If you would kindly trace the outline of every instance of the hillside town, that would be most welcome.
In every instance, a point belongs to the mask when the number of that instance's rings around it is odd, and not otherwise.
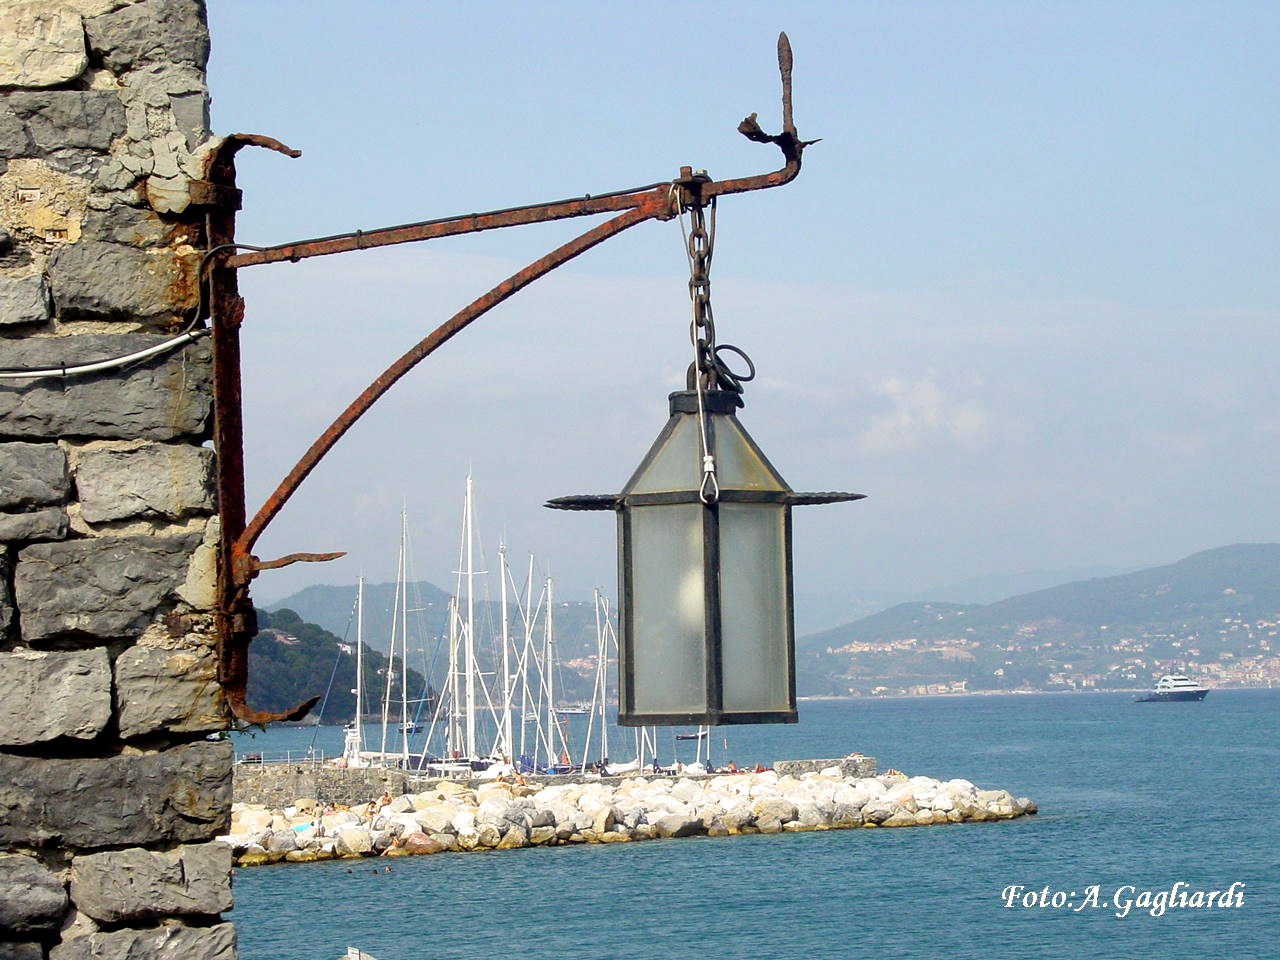
[[[881,642],[856,641],[823,650],[822,661],[846,667],[832,681],[845,684],[845,696],[933,696],[963,693],[1146,689],[1164,674],[1186,674],[1213,688],[1251,688],[1280,686],[1280,658],[1274,650],[1280,630],[1279,616],[1249,618],[1227,617],[1211,623],[1189,622],[1175,628],[1118,630],[1109,624],[1099,625],[1095,636],[1079,640],[1049,639],[1060,635],[1059,624],[1048,622],[1020,624],[1003,637],[974,639],[974,628],[961,628],[957,634],[928,640],[913,636]],[[925,682],[909,682],[916,674],[937,674]]]

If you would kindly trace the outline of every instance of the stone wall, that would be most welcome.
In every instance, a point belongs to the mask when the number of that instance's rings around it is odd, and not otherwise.
[[[226,725],[213,648],[214,558],[217,530],[212,482],[210,350],[200,339],[126,367],[78,376],[0,380],[0,959],[235,958],[234,930],[218,916],[230,907],[229,850],[210,840],[227,829],[231,798],[230,745],[204,739]],[[170,338],[198,317],[198,272],[205,212],[188,203],[188,182],[202,178],[205,158],[218,142],[210,138],[204,69],[209,44],[200,0],[0,0],[0,369],[56,369],[126,355]]]
[[[834,767],[839,769],[839,774],[842,778],[851,779],[867,778],[876,776],[876,758],[859,755],[833,759],[793,760],[775,761],[774,768],[780,776],[799,777],[806,773],[818,773],[825,769]]]
[[[234,802],[277,808],[289,806],[302,799],[351,805],[364,803],[377,798],[385,791],[393,797],[428,790],[441,782],[439,777],[421,777],[411,772],[379,768],[339,768],[319,762],[240,762],[234,766],[233,797]],[[837,759],[777,761],[773,766],[779,775],[798,777],[836,766],[845,780],[876,776],[876,759],[869,757],[846,757]],[[541,787],[587,782],[617,785],[636,776],[646,779],[655,778],[649,774],[628,774],[585,779],[577,774],[562,775],[525,775],[526,785]],[[459,788],[476,789],[494,781],[479,778],[453,781]],[[722,774],[682,774],[677,777],[697,781],[711,779]]]
[[[394,797],[408,792],[414,779],[405,771],[375,768],[358,768],[342,769],[318,763],[237,763],[234,769],[234,801],[282,808],[291,805],[300,798],[351,805],[367,802],[378,797],[385,791]]]

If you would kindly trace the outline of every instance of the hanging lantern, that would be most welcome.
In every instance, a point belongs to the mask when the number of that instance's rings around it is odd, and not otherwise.
[[[791,490],[735,417],[740,396],[730,390],[687,391],[670,394],[670,419],[620,495],[565,497],[546,504],[555,509],[586,510],[614,509],[618,514],[620,615],[619,650],[619,723],[627,726],[796,722],[791,532],[791,506],[862,499],[862,495],[845,493],[797,493]]]
[[[693,362],[688,371],[687,390],[670,394],[670,419],[620,494],[559,498],[546,505],[557,509],[618,511],[620,618],[619,643],[619,723],[625,726],[702,724],[796,723],[791,524],[792,506],[862,499],[862,495],[843,493],[800,494],[793,492],[736,419],[744,383],[755,377],[755,366],[737,346],[716,344],[709,274],[715,235],[715,200],[706,203],[692,190],[681,203],[692,219],[685,241],[691,272]],[[733,352],[749,366],[746,374],[732,372],[720,353]],[[698,171],[689,184],[706,181],[705,171]],[[703,209],[711,208],[709,229]]]

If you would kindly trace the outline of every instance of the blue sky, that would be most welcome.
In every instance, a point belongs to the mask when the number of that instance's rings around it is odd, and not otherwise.
[[[991,573],[1097,564],[1140,566],[1238,540],[1277,540],[1280,416],[1274,367],[1280,346],[1278,136],[1280,6],[1242,3],[753,3],[715,4],[215,2],[210,7],[214,130],[267,133],[305,151],[294,162],[267,152],[242,152],[240,239],[261,244],[613,189],[669,178],[685,163],[725,178],[772,169],[776,152],[736,135],[736,122],[754,110],[768,131],[779,126],[774,38],[786,28],[795,50],[795,117],[802,137],[820,137],[795,184],[723,202],[712,286],[720,338],[748,349],[761,371],[741,419],[796,489],[853,489],[870,495],[859,504],[798,510],[795,571],[801,596],[838,598],[865,590],[916,592]],[[646,224],[595,250],[505,304],[404,380],[334,451],[261,541],[261,555],[346,548],[352,556],[329,567],[266,573],[256,589],[265,601],[309,583],[391,578],[400,503],[408,500],[417,574],[446,586],[455,568],[463,476],[473,466],[490,557],[503,531],[515,558],[533,549],[569,596],[614,586],[613,527],[606,517],[542,511],[549,496],[618,490],[660,427],[688,356],[686,270],[675,224]],[[469,300],[588,225],[575,221],[242,271],[251,509],[338,411],[403,350]]]

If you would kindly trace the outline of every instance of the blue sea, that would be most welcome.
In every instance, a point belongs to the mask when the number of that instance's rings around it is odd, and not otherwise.
[[[863,752],[911,775],[961,778],[1037,800],[1040,816],[999,823],[678,840],[398,858],[387,875],[365,860],[261,867],[236,871],[234,919],[244,960],[334,960],[356,945],[379,960],[562,960],[579,957],[626,960],[875,957],[896,960],[1047,960],[1051,958],[1207,958],[1272,960],[1280,955],[1280,690],[1215,691],[1201,704],[1134,704],[1127,694],[1059,694],[801,702],[799,725],[729,728],[727,755],[739,764]],[[1179,880],[1193,893],[1244,884],[1241,907],[1169,909],[1159,917],[1136,904],[1121,918],[1112,902],[1170,889]],[[247,752],[305,748],[315,734],[332,752],[340,747],[340,730],[270,730],[237,746]],[[1003,892],[1012,885],[1063,893],[1075,907],[1006,906]],[[713,731],[717,755],[723,751],[723,728]],[[1099,905],[1085,904],[1095,886]]]

